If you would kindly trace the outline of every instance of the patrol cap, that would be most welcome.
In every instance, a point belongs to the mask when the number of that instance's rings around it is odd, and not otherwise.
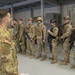
[[[62,19],[66,20],[70,20],[72,19],[68,16],[67,16]]]
[[[52,19],[51,18],[50,23],[56,23],[56,19]]]
[[[29,18],[28,21],[33,21],[33,18]]]
[[[42,21],[42,19],[43,18],[39,17],[38,16],[37,21]]]

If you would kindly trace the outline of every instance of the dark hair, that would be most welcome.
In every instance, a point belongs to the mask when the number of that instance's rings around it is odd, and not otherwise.
[[[17,19],[15,19],[13,20],[17,22]]]
[[[23,21],[23,19],[18,19],[21,21]]]
[[[8,15],[6,14],[11,12],[7,9],[0,9],[0,23],[4,17],[6,16]]]

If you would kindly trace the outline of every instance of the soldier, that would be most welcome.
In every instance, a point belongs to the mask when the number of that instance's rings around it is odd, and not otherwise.
[[[19,46],[19,41],[18,43],[19,39],[18,40],[19,36],[19,30],[20,28],[18,23],[16,19],[14,19],[13,23],[14,31],[15,29],[14,38],[16,42],[16,45],[19,51],[17,52],[21,52]]]
[[[25,40],[26,42],[24,33],[25,29],[25,25],[23,24],[23,20],[21,19],[19,19],[20,30],[19,31],[19,41],[22,52],[22,54],[26,54],[26,51]]]
[[[73,27],[71,36],[70,43],[70,49],[72,49],[73,45],[75,47],[75,27]],[[75,69],[75,64],[70,67],[71,69]],[[73,53],[74,53],[74,63],[75,61],[75,48]]]
[[[15,44],[11,38],[10,34],[7,29],[8,29],[10,22],[12,19],[10,16],[10,12],[6,9],[4,10],[0,10],[0,75],[18,75],[18,69],[17,60],[16,56],[17,58],[16,53]]]
[[[44,50],[44,54],[42,59],[40,60],[42,61],[46,60],[47,51],[46,48],[46,27],[43,23],[42,25],[42,18],[40,17],[37,18],[38,24],[38,26],[36,28],[36,32],[37,42],[39,53],[37,57],[36,58],[36,59],[41,58],[42,50],[42,46]]]
[[[60,39],[63,40],[63,50],[64,60],[59,64],[64,65],[68,65],[69,61],[70,49],[70,38],[72,31],[72,26],[70,20],[71,20],[69,16],[67,16],[65,17],[64,18],[65,23],[62,27],[62,37],[61,35]]]
[[[56,20],[54,19],[53,18],[50,22],[52,26],[52,29],[47,31],[49,32],[47,33],[49,33],[51,37],[50,36],[51,40],[52,52],[53,58],[52,56],[53,59],[51,63],[52,64],[58,63],[57,62],[57,46],[58,38],[57,40],[58,34],[58,32],[59,30],[56,24]]]
[[[34,47],[34,43],[35,31],[35,27],[33,23],[33,19],[31,18],[29,18],[28,21],[29,23],[27,27],[27,32],[32,41],[32,43],[27,37],[27,47],[29,51],[30,60],[31,59],[35,57],[35,53],[34,49],[35,51]]]

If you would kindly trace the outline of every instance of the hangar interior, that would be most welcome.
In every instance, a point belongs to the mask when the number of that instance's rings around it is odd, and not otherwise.
[[[28,24],[28,20],[30,17],[35,18],[39,16],[41,16],[43,19],[43,23],[46,24],[47,30],[50,26],[49,25],[51,19],[54,18],[56,19],[59,26],[60,28],[63,23],[64,23],[63,18],[65,16],[69,15],[71,18],[72,24],[75,25],[75,0],[10,0],[4,1],[6,0],[0,0],[0,9],[5,9],[9,8],[11,11],[11,16],[14,20],[14,18],[18,20],[21,19],[23,19],[24,23],[25,24],[27,25]],[[70,61],[71,59],[71,64],[69,64],[69,66],[60,66],[59,63],[55,64],[56,65],[52,65],[51,66],[50,61],[51,60],[47,59],[47,61],[41,62],[40,60],[30,59],[26,56],[19,54],[18,55],[19,65],[19,69],[20,73],[24,73],[28,75],[55,75],[55,74],[59,75],[63,74],[61,75],[75,75],[75,71],[71,69],[70,69],[70,65],[75,63],[73,60],[73,52],[72,50],[70,57],[71,57]],[[63,57],[59,54],[58,59],[59,57],[59,59]],[[59,53],[61,50],[59,47],[58,49]],[[48,56],[49,58],[50,53],[49,52]],[[35,24],[36,26],[36,23]]]

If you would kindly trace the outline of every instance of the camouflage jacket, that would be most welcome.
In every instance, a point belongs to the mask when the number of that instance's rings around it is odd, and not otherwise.
[[[30,38],[34,38],[35,36],[35,26],[33,24],[29,24],[27,27],[27,32],[30,37]]]
[[[36,27],[36,37],[39,38],[39,37],[44,39],[45,41],[46,37],[46,26],[41,23],[41,24]]]
[[[64,26],[62,28],[62,36],[59,38],[63,39],[70,40],[70,38],[72,31],[72,26],[69,22],[68,24],[64,24]]]
[[[52,30],[49,34],[53,36],[54,37],[57,37],[58,36],[58,32],[59,30],[57,26],[54,26],[52,29]],[[57,38],[55,38],[55,39],[56,39]]]
[[[15,34],[13,34],[17,37],[19,35],[19,31],[20,27],[17,23],[15,26],[14,24]]]
[[[8,30],[0,27],[0,65],[1,69],[6,71],[6,72],[13,73],[12,69],[15,69],[13,68],[16,64],[17,58],[16,53],[15,44],[13,40],[12,40],[8,31]],[[4,69],[3,68],[4,66]]]
[[[19,36],[19,40],[23,39],[21,38],[24,37],[25,25],[23,23],[21,26],[20,24]]]

